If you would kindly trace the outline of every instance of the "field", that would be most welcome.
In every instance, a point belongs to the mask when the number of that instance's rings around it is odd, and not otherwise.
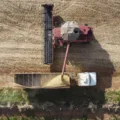
[[[62,21],[70,21],[70,20],[78,22],[81,25],[87,24],[93,28],[94,35],[95,39],[88,44],[84,44],[72,45],[69,52],[67,63],[66,72],[75,72],[75,73],[87,71],[93,71],[97,72],[97,77],[98,83],[96,87],[97,91],[101,91],[105,92],[107,90],[119,90],[119,86],[120,82],[119,80],[120,74],[120,41],[119,43],[120,37],[120,1],[118,0],[57,0],[50,0],[52,1],[46,0],[1,0],[0,3],[0,87],[14,87],[14,75],[17,73],[32,73],[57,72],[61,72],[61,67],[63,63],[64,54],[66,49],[55,49],[54,62],[52,66],[43,64],[44,56],[44,47],[43,32],[44,28],[43,19],[43,10],[41,5],[45,3],[50,3],[54,4],[54,16],[57,18],[61,18]]]
[[[50,3],[54,4],[54,16],[61,17],[63,21],[73,20],[78,22],[81,25],[87,24],[93,28],[95,39],[88,45],[73,45],[70,49],[68,58],[66,71],[69,72],[94,71],[100,74],[98,79],[98,83],[101,89],[112,87],[115,89],[119,89],[119,69],[120,65],[119,58],[120,58],[119,53],[120,43],[119,45],[120,27],[119,19],[120,17],[120,9],[119,11],[120,4],[119,0],[111,0],[107,1],[103,0],[98,1],[96,0],[73,0],[75,1],[69,0],[51,0],[50,2],[46,0],[23,0],[25,1],[19,0],[20,1],[14,0],[6,0],[4,1],[0,1],[0,54],[1,58],[0,60],[1,86],[9,86],[13,85],[14,77],[14,73],[34,73],[39,72],[37,73],[46,72],[60,72],[63,61],[65,49],[56,49],[54,56],[54,63],[51,67],[43,64],[44,56],[44,51],[43,28],[44,28],[43,21],[43,10],[41,6],[44,3]],[[115,76],[112,76],[114,72]]]

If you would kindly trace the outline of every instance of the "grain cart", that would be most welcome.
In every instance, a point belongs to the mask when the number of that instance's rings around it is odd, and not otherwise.
[[[53,60],[54,56],[54,52],[55,48],[60,49],[62,48],[60,47],[66,46],[66,50],[63,62],[63,67],[62,65],[61,73],[51,73],[43,74],[43,72],[40,76],[41,85],[39,86],[42,88],[66,88],[70,87],[70,83],[71,77],[70,73],[64,73],[65,70],[66,62],[69,51],[70,45],[72,48],[71,44],[75,43],[78,44],[83,43],[87,43],[93,39],[93,33],[92,28],[87,25],[81,26],[76,22],[74,21],[68,21],[63,24],[59,27],[55,27],[53,24],[54,21],[53,16],[53,7],[55,7],[51,4],[45,4],[42,6],[44,10],[44,64],[53,65],[54,65],[54,61]],[[96,73],[94,72],[87,72],[83,73],[78,73],[76,76],[77,80],[77,85],[80,86],[92,86],[96,85]]]

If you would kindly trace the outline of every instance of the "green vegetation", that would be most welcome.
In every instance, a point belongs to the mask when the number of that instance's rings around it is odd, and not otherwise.
[[[0,89],[0,102],[1,106],[3,103],[4,105],[9,103],[10,104],[19,104],[19,105],[28,103],[28,98],[27,93],[23,90],[19,89],[5,88],[4,89]]]
[[[110,120],[120,120],[120,117],[111,117]]]
[[[120,120],[120,118],[112,118],[109,120]]]
[[[2,116],[1,118],[0,116],[0,120],[89,120],[89,119],[82,117],[78,118],[74,118],[70,117],[68,118],[64,117],[66,118],[62,117],[51,117],[37,116]],[[120,117],[118,116],[112,116],[108,119],[111,120],[120,120]]]
[[[116,104],[120,103],[120,91],[108,91],[105,93],[105,97],[106,103]]]
[[[7,88],[3,89],[0,89],[0,106],[7,106],[8,108],[8,104],[11,107],[17,106],[19,110],[20,109],[27,110],[26,106],[23,105],[28,105],[32,104],[36,109],[35,104],[36,104],[41,110],[44,106],[45,110],[53,108],[56,106],[60,107],[62,106],[71,109],[77,106],[77,107],[81,105],[83,107],[87,107],[89,106],[89,109],[92,109],[92,105],[94,108],[94,105],[99,107],[99,104],[101,104],[101,108],[103,104],[109,104],[113,105],[116,104],[116,107],[120,102],[120,91],[105,91],[107,92],[92,91],[86,92],[88,91],[83,91],[81,90],[82,93],[78,92],[81,91],[77,89],[76,91],[72,89],[71,91],[69,90],[60,90],[56,92],[56,90],[27,90]],[[2,116],[1,115],[0,120],[69,120],[67,119],[61,118],[63,116],[57,117],[50,117],[24,116]],[[83,118],[79,117],[81,118],[70,118],[68,119],[70,120],[87,120],[87,117]],[[120,120],[120,119],[117,115],[117,117],[112,116],[110,119],[111,120]],[[84,106],[81,104],[84,104],[85,102],[85,105]],[[35,115],[31,113],[30,115]],[[31,103],[36,102],[33,104]],[[92,103],[93,101],[93,105]],[[116,109],[115,107],[114,109]]]
[[[14,116],[10,117],[2,116],[4,117],[0,117],[0,120],[68,120],[67,118],[59,118],[57,117],[58,118],[50,117],[38,117],[32,116],[28,117],[22,116]],[[82,120],[86,120],[88,119],[80,118],[69,118],[69,120]]]
[[[17,106],[29,105],[32,103],[36,104],[37,108],[40,104],[40,109],[41,107],[41,106],[45,108],[44,105],[51,106],[63,106],[65,105],[69,107],[72,105],[72,107],[78,106],[84,104],[83,101],[84,101],[87,106],[92,102],[93,103],[96,105],[102,105],[106,103],[107,104],[116,104],[120,103],[120,91],[106,91],[105,93],[103,92],[95,92],[95,90],[90,91],[83,91],[83,89],[78,90],[80,89],[61,90],[37,90],[37,92],[33,90],[14,89],[11,88],[3,88],[5,89],[0,89],[0,105],[7,106]],[[27,106],[23,106],[25,107]]]
[[[3,116],[5,117],[0,117],[0,120],[45,120],[44,117],[32,117],[34,116],[27,117],[17,116],[7,117]]]

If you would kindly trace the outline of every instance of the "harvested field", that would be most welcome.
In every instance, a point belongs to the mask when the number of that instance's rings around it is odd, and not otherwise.
[[[29,73],[60,72],[64,57],[65,49],[55,49],[54,59],[54,63],[52,66],[43,64],[44,56],[44,52],[43,27],[44,29],[43,20],[43,11],[41,5],[44,3],[50,3],[54,4],[54,16],[61,17],[63,21],[73,20],[78,22],[81,25],[87,24],[93,28],[94,34],[95,39],[89,44],[79,44],[77,45],[73,44],[70,49],[67,62],[66,72],[75,72],[75,73],[83,71],[93,71],[97,72],[98,83],[96,87],[98,91],[101,90],[104,92],[108,88],[112,90],[118,90],[120,82],[119,80],[120,74],[120,42],[119,44],[120,36],[120,1],[118,0],[57,0],[50,0],[52,1],[46,0],[1,0],[0,3],[0,64],[0,87],[12,87],[14,82],[14,74],[19,73]],[[72,90],[68,90],[70,95],[71,91]],[[55,95],[58,93],[56,91]],[[87,90],[89,91],[89,87]]]
[[[43,11],[41,5],[44,3],[50,3],[54,4],[54,16],[59,16],[65,21],[72,20],[76,21],[81,25],[87,24],[93,28],[95,39],[90,44],[72,45],[70,49],[68,57],[67,64],[66,72],[96,71],[100,76],[101,80],[99,86],[103,86],[105,88],[103,84],[110,84],[105,86],[111,87],[112,84],[115,85],[115,81],[117,81],[116,77],[113,77],[113,81],[112,80],[112,74],[115,72],[118,76],[120,71],[119,69],[120,65],[119,58],[119,49],[120,25],[119,21],[120,15],[120,11],[119,9],[120,5],[119,0],[108,0],[110,1],[101,0],[99,1],[95,0],[89,1],[91,0],[59,0],[61,1],[53,0],[49,1],[45,0],[23,0],[25,1],[19,0],[20,1],[14,0],[7,0],[3,1],[0,1],[0,54],[1,58],[0,63],[0,70],[2,74],[6,72],[9,78],[9,74],[20,73],[29,72],[27,73],[44,72],[60,72],[63,61],[65,49],[55,49],[54,63],[51,67],[43,64],[44,56],[44,52],[43,29]],[[101,83],[102,79],[108,79],[107,82]],[[102,72],[103,78],[101,75]],[[13,79],[10,80],[13,81]]]

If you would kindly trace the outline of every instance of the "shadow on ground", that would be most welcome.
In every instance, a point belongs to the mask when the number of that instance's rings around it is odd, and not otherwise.
[[[106,88],[110,88],[112,83],[112,76],[115,70],[113,65],[109,57],[109,55],[101,46],[97,40],[93,40],[91,43],[85,44],[76,44],[78,45],[73,44],[70,49],[68,59],[68,61],[74,62],[74,66],[77,67],[77,71],[74,72],[79,72],[79,70],[78,68],[82,66],[82,72],[97,72],[97,86],[93,87],[72,87],[69,89],[53,89],[45,90],[47,89],[33,90],[26,90],[28,93],[30,102],[33,103],[35,102],[41,104],[43,110],[52,110],[55,112],[62,109],[63,110],[74,110],[78,109],[80,110],[82,114],[78,114],[79,117],[86,116],[88,116],[88,111],[92,112],[90,113],[95,113],[98,109],[102,108],[102,105],[105,104],[105,90]],[[94,118],[98,117],[102,120],[105,118],[103,116],[104,112],[103,112],[98,115],[99,114],[94,114]],[[56,54],[54,55],[59,55],[59,53],[63,52],[64,54],[64,50],[60,50],[63,48],[56,50]],[[63,61],[63,56],[62,56],[58,58],[60,59],[59,60]],[[76,53],[77,50],[77,52],[76,56],[72,54]],[[62,65],[63,64],[59,65],[62,66]],[[81,72],[81,67],[80,70]]]
[[[78,109],[82,112],[81,117],[83,115],[87,117],[88,113],[88,108],[93,114],[97,110],[101,108],[104,103],[105,105],[105,90],[106,88],[110,88],[112,84],[112,76],[115,70],[115,69],[109,56],[108,52],[104,49],[103,49],[98,40],[94,39],[90,43],[84,44],[72,44],[70,47],[67,63],[68,66],[72,66],[72,72],[77,72],[75,73],[82,72],[96,72],[97,74],[97,86],[93,87],[72,87],[69,89],[43,89],[31,90],[25,89],[28,93],[29,99],[31,103],[41,104],[41,109],[46,110],[52,110],[55,112],[62,110],[74,110]],[[55,49],[54,58],[55,63],[54,61],[52,68],[52,72],[61,72],[64,57],[65,49],[65,48],[59,48]],[[58,23],[53,23],[57,26],[59,26],[62,22],[63,24],[63,19],[59,19],[59,17],[60,16],[57,16],[53,18],[60,22]],[[99,114],[101,115],[94,114],[94,118],[98,117],[102,120],[104,119],[103,115],[104,113]],[[66,68],[66,72],[69,72],[69,69]]]
[[[59,16],[53,16],[53,20],[54,18],[53,23],[53,24],[55,27],[59,27],[65,22],[62,17],[58,15]]]

